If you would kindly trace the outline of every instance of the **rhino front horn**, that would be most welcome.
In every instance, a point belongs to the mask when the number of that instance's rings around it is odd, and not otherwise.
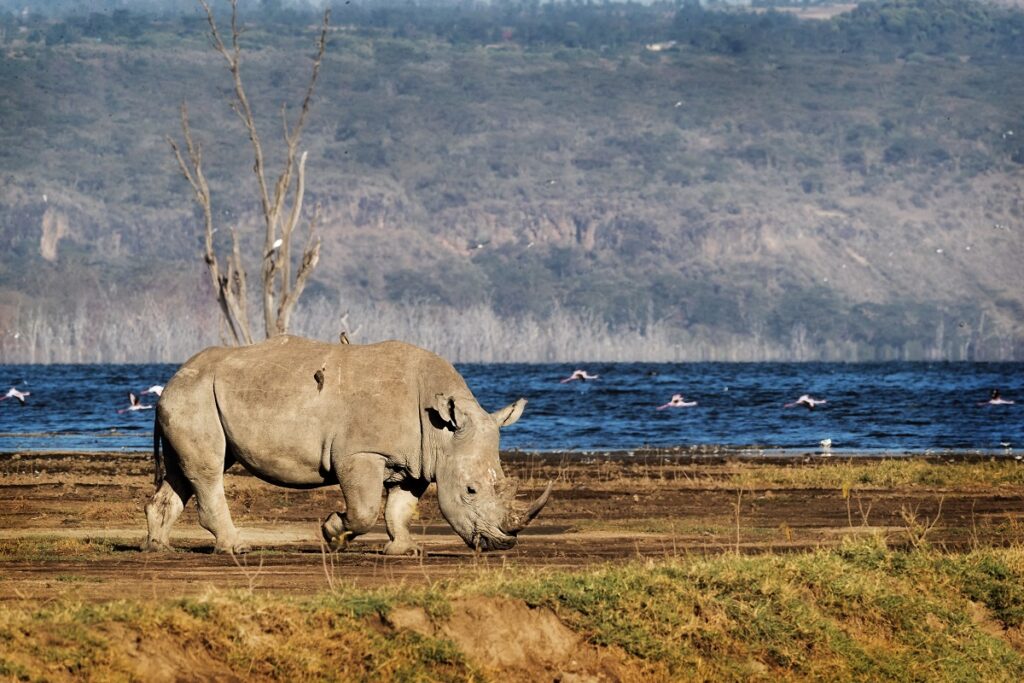
[[[505,533],[511,535],[517,534],[525,528],[540,512],[547,503],[555,481],[550,481],[542,494],[523,512],[514,509],[506,519],[506,523],[502,525],[501,530]]]

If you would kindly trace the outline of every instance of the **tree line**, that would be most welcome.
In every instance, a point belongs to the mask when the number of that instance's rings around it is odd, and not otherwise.
[[[537,0],[503,0],[487,3],[334,2],[330,4],[336,25],[360,32],[409,39],[433,38],[455,44],[499,45],[505,42],[529,48],[565,47],[608,51],[635,44],[669,41],[707,51],[735,54],[804,50],[848,54],[906,55],[917,51],[923,54],[987,53],[1024,54],[1024,13],[1007,8],[964,0],[884,0],[860,3],[854,10],[824,21],[807,21],[768,5],[763,12],[705,7],[695,0],[643,4],[634,2],[541,2]],[[49,14],[21,14],[10,10],[0,12],[0,36],[9,40],[24,26],[30,41],[55,46],[88,39],[105,41],[142,40],[145,25],[152,21],[177,23],[181,32],[203,32],[206,20],[179,3],[141,5],[141,11],[112,6],[108,11],[98,11],[92,2],[87,12],[78,4],[57,4]],[[316,22],[319,15],[310,5],[263,0],[242,6],[239,16],[248,22],[301,30]]]

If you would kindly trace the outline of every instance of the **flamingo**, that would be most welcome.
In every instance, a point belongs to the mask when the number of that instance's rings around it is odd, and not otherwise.
[[[657,410],[662,410],[668,408],[673,408],[692,407],[697,405],[697,401],[686,401],[682,394],[674,394],[669,402],[657,408]]]
[[[788,408],[800,405],[812,410],[818,405],[827,403],[827,400],[823,399],[816,399],[807,394],[802,394],[796,401],[784,405],[785,408]]]
[[[31,392],[22,392],[13,387],[11,387],[3,397],[0,397],[0,401],[6,400],[10,398],[14,398],[18,400],[22,406],[26,404],[25,397],[31,395]]]
[[[594,380],[599,379],[599,375],[591,375],[585,370],[581,369],[577,369],[568,377],[560,381],[560,383],[565,383],[577,380]]]
[[[141,404],[138,397],[133,393],[129,393],[129,397],[130,403],[129,407],[116,411],[120,414],[125,412],[129,412],[150,409],[154,406]]]
[[[1015,401],[1002,398],[998,388],[992,390],[989,401],[980,402],[979,405],[1013,405]]]
[[[142,395],[149,394],[154,394],[160,397],[164,388],[163,385],[152,385],[147,389],[141,392]]]

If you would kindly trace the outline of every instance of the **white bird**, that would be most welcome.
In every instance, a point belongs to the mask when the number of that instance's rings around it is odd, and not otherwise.
[[[1013,405],[1015,401],[1006,399],[1002,397],[998,388],[992,390],[989,400],[981,402],[978,405]]]
[[[160,397],[164,388],[163,385],[153,385],[140,393],[144,395],[147,394],[154,394]]]
[[[818,405],[827,403],[827,400],[823,399],[816,399],[807,394],[803,394],[796,401],[784,405],[785,408],[793,407],[799,405],[800,405],[812,410]]]
[[[560,381],[560,383],[565,383],[577,380],[594,380],[599,379],[599,375],[591,375],[585,370],[581,369],[577,369],[568,377]]]
[[[126,412],[139,411],[153,408],[153,406],[141,404],[138,397],[133,393],[129,393],[129,397],[130,403],[129,407],[116,411],[120,414]]]
[[[278,238],[272,245],[270,249],[265,256],[265,258],[271,257],[283,244],[283,238]]]
[[[830,455],[831,445],[832,447],[832,442],[831,438],[827,438],[820,441],[819,444],[821,446],[823,455]]]
[[[669,402],[655,409],[662,410],[668,408],[673,408],[692,407],[697,405],[697,401],[686,401],[682,394],[674,394]]]
[[[30,392],[22,392],[13,387],[11,387],[3,397],[0,397],[0,401],[6,400],[10,398],[16,398],[23,406],[26,402],[24,398],[32,394]]]

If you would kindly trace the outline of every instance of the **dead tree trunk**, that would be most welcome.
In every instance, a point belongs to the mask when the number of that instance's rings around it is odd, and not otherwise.
[[[244,87],[241,72],[242,54],[240,42],[241,30],[238,21],[237,0],[231,0],[230,44],[225,43],[208,0],[197,0],[206,12],[212,46],[225,59],[233,84],[232,108],[244,126],[255,154],[253,167],[264,226],[264,243],[261,252],[262,303],[265,337],[287,332],[294,308],[319,260],[321,241],[317,232],[318,206],[308,222],[308,236],[297,260],[295,276],[292,277],[292,238],[302,218],[307,152],[299,153],[302,132],[308,116],[326,45],[330,11],[325,11],[309,81],[294,125],[289,122],[286,104],[281,106],[281,114],[286,152],[283,166],[270,191],[265,164],[263,147],[252,108]],[[210,189],[203,171],[202,148],[193,138],[185,103],[181,107],[181,121],[185,150],[172,139],[168,139],[181,171],[192,187],[195,200],[202,209],[205,230],[204,257],[219,306],[235,344],[251,344],[253,339],[248,310],[247,275],[242,260],[237,231],[231,226],[231,251],[225,261],[225,271],[221,270],[213,239],[215,231]]]

